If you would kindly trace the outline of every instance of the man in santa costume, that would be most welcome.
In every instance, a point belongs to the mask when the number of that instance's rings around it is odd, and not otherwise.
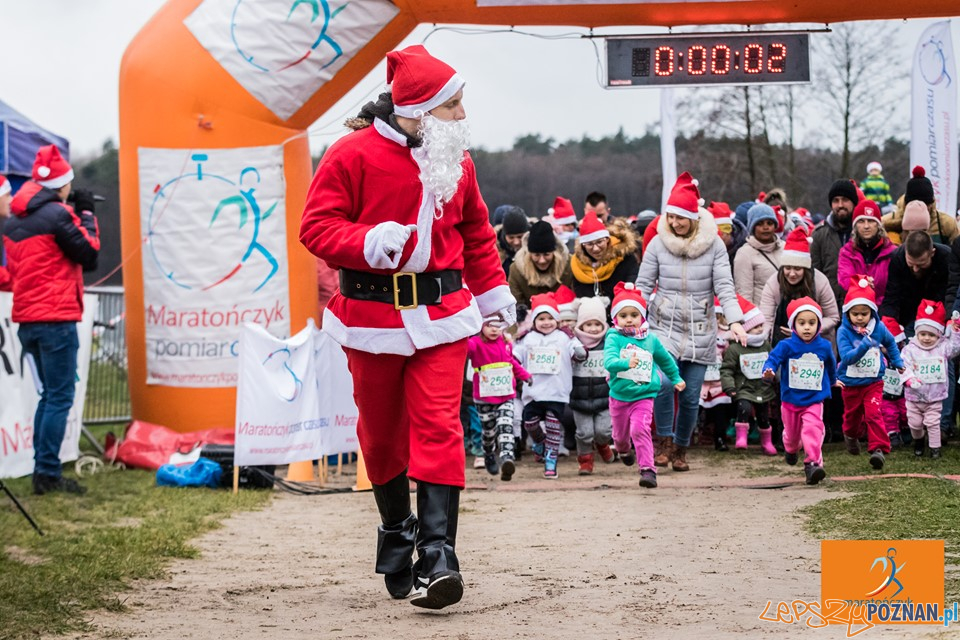
[[[463,589],[455,548],[460,492],[465,483],[463,435],[458,413],[468,337],[480,332],[483,317],[498,313],[507,327],[515,323],[516,307],[499,264],[495,238],[467,148],[469,143],[462,100],[464,81],[451,67],[430,55],[423,46],[416,45],[387,54],[387,81],[392,87],[346,124],[355,130],[326,151],[310,188],[301,225],[301,241],[314,254],[340,270],[339,287],[324,312],[323,329],[344,347],[354,382],[354,397],[359,410],[358,436],[382,522],[378,532],[376,571],[385,575],[386,590],[395,598],[412,597],[415,605],[436,610],[460,601]],[[408,478],[417,482],[417,515],[412,514]]]

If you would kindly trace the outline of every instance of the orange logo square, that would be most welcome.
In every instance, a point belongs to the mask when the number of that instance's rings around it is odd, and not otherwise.
[[[821,603],[825,613],[843,606],[856,618],[871,624],[939,624],[944,612],[944,540],[869,540],[851,541],[823,540],[821,544]]]

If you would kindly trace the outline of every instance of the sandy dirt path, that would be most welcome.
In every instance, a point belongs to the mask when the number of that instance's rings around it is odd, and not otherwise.
[[[600,638],[844,638],[845,628],[814,629],[758,620],[767,601],[816,600],[819,596],[819,543],[804,533],[798,508],[838,495],[819,487],[792,486],[779,489],[744,488],[743,484],[770,483],[770,479],[745,480],[737,466],[704,467],[694,451],[689,474],[662,473],[658,490],[639,490],[634,472],[617,463],[599,466],[594,477],[577,477],[575,460],[561,459],[561,480],[543,480],[528,457],[511,483],[501,483],[480,471],[467,469],[468,489],[462,496],[458,551],[466,584],[464,601],[441,612],[427,612],[389,598],[373,568],[377,514],[371,493],[302,497],[280,494],[265,511],[239,514],[197,541],[201,558],[173,563],[168,579],[137,583],[122,598],[130,609],[123,614],[99,613],[93,617],[96,630],[76,638],[122,637],[179,640],[185,638],[350,638],[365,639],[396,638],[482,640],[506,638],[585,639]],[[859,638],[936,637],[936,626],[871,629]]]

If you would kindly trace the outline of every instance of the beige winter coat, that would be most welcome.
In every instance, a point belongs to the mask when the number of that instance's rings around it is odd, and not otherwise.
[[[784,242],[777,237],[773,243],[762,244],[752,235],[746,239],[745,244],[739,248],[734,259],[733,274],[736,292],[756,305],[759,305],[764,287],[771,276],[777,273],[780,263]]]

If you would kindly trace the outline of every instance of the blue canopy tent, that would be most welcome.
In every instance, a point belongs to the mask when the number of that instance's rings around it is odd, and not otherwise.
[[[69,159],[69,141],[42,128],[0,100],[0,173],[8,178],[14,191],[30,178],[36,152],[42,146],[55,143],[65,158]]]

